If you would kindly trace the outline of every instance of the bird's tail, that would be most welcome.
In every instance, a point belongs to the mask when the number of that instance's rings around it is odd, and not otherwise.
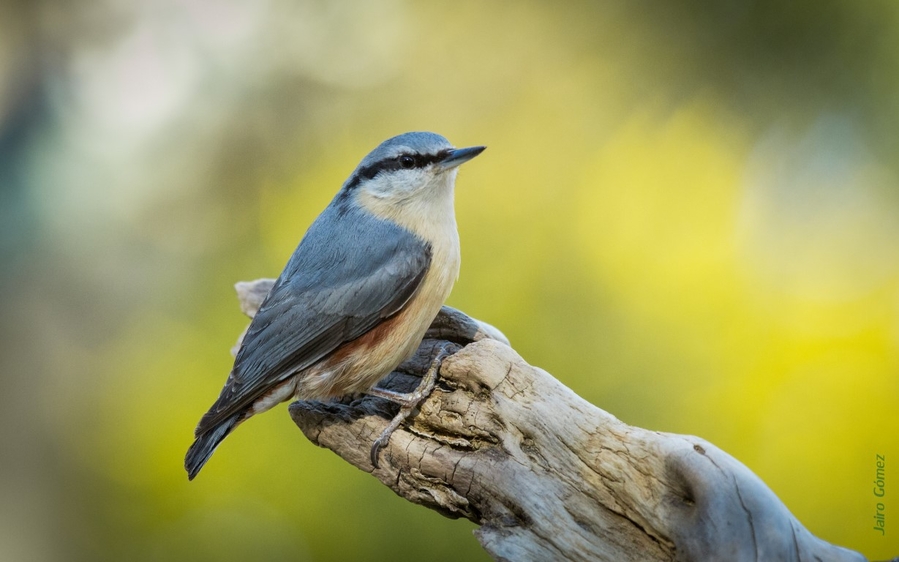
[[[209,459],[217,447],[221,442],[238,424],[244,413],[240,412],[226,419],[219,424],[209,430],[197,435],[195,440],[188,450],[185,459],[185,469],[187,470],[189,480],[193,480],[194,478]]]

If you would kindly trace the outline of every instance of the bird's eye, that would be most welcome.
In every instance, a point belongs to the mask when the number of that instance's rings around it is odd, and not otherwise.
[[[402,155],[404,156],[400,156],[399,161],[400,166],[405,169],[412,169],[415,165],[415,160],[412,156],[406,155]]]

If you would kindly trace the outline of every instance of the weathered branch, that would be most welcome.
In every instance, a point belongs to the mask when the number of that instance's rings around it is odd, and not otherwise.
[[[348,462],[372,474],[401,497],[451,517],[465,517],[481,526],[475,533],[484,548],[497,560],[705,561],[709,560],[864,561],[862,555],[824,542],[810,534],[761,480],[742,464],[713,445],[696,437],[650,431],[628,425],[585,401],[541,369],[529,365],[510,348],[500,332],[445,306],[416,354],[379,385],[404,391],[413,389],[427,367],[433,347],[446,340],[457,344],[457,352],[442,363],[438,385],[413,419],[394,433],[381,455],[380,469],[373,469],[368,455],[371,445],[396,411],[392,403],[366,396],[330,403],[296,402],[289,407],[292,418],[310,440],[337,453]],[[237,286],[245,313],[252,316],[270,287],[270,279]]]

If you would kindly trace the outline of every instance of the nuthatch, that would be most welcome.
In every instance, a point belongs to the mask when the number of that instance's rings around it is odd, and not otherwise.
[[[184,460],[189,479],[193,479],[222,440],[243,421],[293,397],[305,400],[323,400],[355,393],[365,393],[386,398],[404,406],[372,448],[372,462],[377,467],[377,454],[391,433],[433,388],[441,356],[436,357],[417,392],[402,395],[373,386],[414,353],[451,290],[460,269],[460,250],[453,203],[457,167],[481,153],[485,146],[456,149],[443,137],[433,133],[411,132],[388,139],[368,154],[309,228],[249,326],[221,394],[196,427],[194,440]]]

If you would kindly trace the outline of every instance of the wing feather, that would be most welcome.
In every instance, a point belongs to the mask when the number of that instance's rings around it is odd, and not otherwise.
[[[257,399],[289,377],[321,360],[342,344],[356,339],[401,310],[422,283],[431,261],[430,245],[412,233],[391,223],[374,218],[353,207],[340,207],[336,199],[312,225],[252,321],[236,357],[234,367],[218,399],[201,420],[196,430],[198,436],[247,408]]]

